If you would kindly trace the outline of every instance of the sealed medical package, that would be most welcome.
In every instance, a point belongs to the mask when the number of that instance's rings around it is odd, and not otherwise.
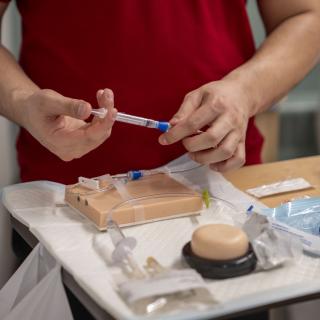
[[[146,276],[143,278],[133,279],[129,279],[119,284],[119,293],[134,312],[138,314],[148,314],[175,313],[179,310],[193,309],[204,309],[217,303],[209,291],[205,282],[201,276],[194,269],[169,269],[162,267],[154,258],[149,257],[145,266]]]
[[[271,222],[274,229],[287,233],[301,241],[305,250],[314,254],[320,255],[320,197],[312,197],[314,198],[300,199],[287,203],[275,208],[262,209],[261,213],[268,217]]]
[[[246,190],[246,192],[258,198],[268,197],[269,196],[279,194],[296,191],[312,188],[312,185],[307,181],[303,178],[296,178],[294,179],[289,179],[280,181],[270,184],[264,185],[249,189]]]
[[[257,266],[259,269],[268,270],[296,260],[302,255],[302,245],[297,239],[289,234],[283,233],[277,230],[273,229],[271,222],[264,216],[254,212],[255,213],[250,214],[248,219],[243,226],[243,230],[245,231],[249,238],[258,262]]]

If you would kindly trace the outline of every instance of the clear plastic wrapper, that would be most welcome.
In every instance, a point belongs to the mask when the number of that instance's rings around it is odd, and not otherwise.
[[[115,266],[119,266],[122,271],[122,277],[118,277],[118,291],[120,295],[128,305],[135,313],[140,314],[169,313],[182,308],[198,308],[203,309],[215,303],[201,276],[194,269],[168,269],[161,266],[153,257],[149,257],[143,269],[134,257],[134,249],[137,243],[136,239],[131,237],[126,237],[115,221],[110,216],[107,225],[107,229],[114,247],[113,251],[108,260]],[[94,241],[94,245],[104,257],[105,248],[103,243],[98,241]]]
[[[282,265],[285,263],[292,262],[297,259],[302,255],[302,245],[297,239],[289,234],[273,229],[271,224],[266,217],[256,213],[252,213],[242,228],[247,234],[252,246],[258,260],[258,268],[265,270],[271,269]]]
[[[286,203],[278,207],[269,209],[264,209],[261,211],[271,222],[273,228],[282,232],[282,233],[286,233],[297,239],[302,243],[304,250],[305,250],[313,254],[320,255],[320,197],[313,197],[315,198],[301,199]]]
[[[263,209],[262,213],[274,220],[281,222],[289,226],[300,230],[307,233],[318,236],[320,235],[320,197],[315,198],[301,199],[286,203],[278,207],[269,209]]]
[[[152,257],[148,258],[144,267],[139,264],[135,258],[134,253],[134,249],[137,243],[136,239],[131,237],[126,237],[119,226],[114,221],[110,219],[107,225],[107,229],[114,247],[112,253],[107,258],[106,253],[107,249],[105,243],[96,238],[93,244],[106,261],[112,265],[120,267],[123,275],[114,278],[117,284],[119,294],[133,311],[138,314],[153,314],[173,312],[182,308],[198,308],[203,309],[215,303],[201,276],[194,269],[168,269],[163,267]]]
[[[119,293],[122,297],[135,313],[140,314],[174,313],[182,309],[204,309],[216,303],[208,290],[204,281],[200,275],[194,269],[183,269],[179,270],[173,269],[165,269],[160,267],[160,270],[154,271],[143,279],[134,279],[126,281],[119,285]]]
[[[5,320],[54,320],[58,319],[69,320],[73,320],[73,318],[64,289],[61,277],[61,267],[42,245],[38,244],[32,251],[4,286],[0,289],[0,319]]]

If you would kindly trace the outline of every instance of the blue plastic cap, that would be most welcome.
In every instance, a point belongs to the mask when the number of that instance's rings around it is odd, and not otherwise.
[[[170,126],[169,122],[159,122],[158,125],[158,129],[162,132],[166,132],[170,129],[171,125]]]
[[[136,180],[140,179],[143,175],[141,171],[137,170],[135,171],[130,171],[130,179],[132,180]]]
[[[254,208],[253,204],[252,206],[251,204],[247,210],[247,215],[251,215],[252,212]]]

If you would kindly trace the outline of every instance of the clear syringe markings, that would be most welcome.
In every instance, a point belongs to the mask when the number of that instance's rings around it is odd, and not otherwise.
[[[160,130],[162,132],[166,132],[170,129],[171,125],[170,126],[169,122],[159,121],[154,120],[136,116],[127,114],[126,113],[118,112],[116,116],[116,121],[117,121],[130,124],[152,128]],[[91,114],[100,118],[104,118],[108,112],[107,109],[103,108],[98,108],[100,109],[92,109]]]

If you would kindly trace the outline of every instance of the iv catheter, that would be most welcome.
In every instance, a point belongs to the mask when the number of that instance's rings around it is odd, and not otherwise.
[[[164,168],[156,168],[158,169],[146,170],[132,170],[125,173],[113,175],[112,178],[117,179],[140,180],[139,179],[143,177],[152,175],[160,173],[169,173],[169,170]]]
[[[125,173],[116,174],[111,176],[112,179],[118,179],[126,181],[131,181],[138,180],[144,177],[162,173],[167,174],[187,172],[201,167],[204,165],[200,164],[199,165],[181,169],[169,168],[165,166],[149,170],[132,170]],[[92,178],[78,177],[78,183],[83,186],[89,189],[93,192],[104,192],[108,190],[113,189],[114,185],[108,185],[102,188],[101,189],[99,180],[103,180],[103,176],[99,177]]]
[[[116,121],[122,122],[125,123],[157,129],[161,131],[162,132],[167,132],[170,128],[171,127],[169,123],[170,122],[163,122],[136,116],[127,114],[125,113],[118,112],[116,116]],[[101,108],[97,109],[92,109],[91,114],[100,118],[104,118],[107,114],[108,110],[104,108]]]
[[[133,170],[129,171],[126,173],[116,174],[112,176],[112,178],[117,179],[126,179],[130,181],[133,180],[138,180],[141,178],[152,175],[162,173],[178,173],[187,172],[191,170],[197,169],[203,166],[202,164],[198,164],[200,165],[189,167],[191,168],[178,169],[166,167],[166,166],[148,170]]]

